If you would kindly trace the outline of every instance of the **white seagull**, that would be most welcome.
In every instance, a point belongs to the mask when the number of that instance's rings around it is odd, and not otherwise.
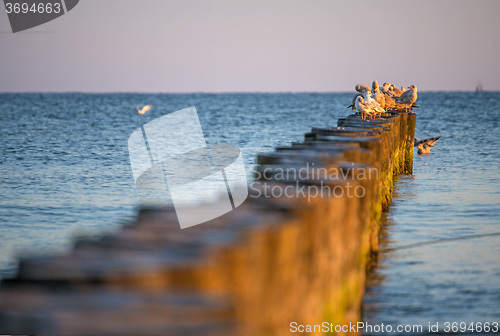
[[[352,112],[356,110],[355,103],[358,96],[364,97],[362,96],[366,93],[364,92],[370,91],[370,88],[367,86],[362,84],[358,84],[355,86],[355,90],[358,92],[353,96],[351,104],[346,108],[352,108]]]
[[[364,120],[366,115],[369,115],[371,118],[372,112],[373,111],[366,106],[362,96],[360,95],[361,96],[357,96],[355,102],[355,106],[356,110],[362,114],[362,119]]]
[[[375,112],[380,113],[385,112],[385,108],[384,110],[380,105],[373,97],[371,93],[372,92],[365,92],[363,98],[366,106],[373,109]]]
[[[378,106],[378,107],[371,103],[364,100],[362,96],[358,96],[357,98],[356,96],[355,106],[357,111],[363,114],[362,115],[363,120],[365,119],[366,115],[369,115],[371,119],[371,117],[376,114],[382,112],[380,106]]]
[[[152,107],[151,105],[147,105],[145,106],[141,109],[136,105],[137,110],[140,115],[143,115],[151,109]]]

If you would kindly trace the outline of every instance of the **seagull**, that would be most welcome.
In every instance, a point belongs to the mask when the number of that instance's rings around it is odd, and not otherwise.
[[[355,105],[356,99],[359,96],[363,97],[364,93],[371,90],[370,89],[368,86],[362,84],[358,84],[355,86],[355,90],[358,92],[353,96],[351,105],[350,105],[346,108],[352,108],[353,111],[357,110],[356,109]]]
[[[370,115],[370,119],[376,114],[384,111],[384,110],[372,103],[368,101],[365,101],[363,97],[359,95],[356,99],[355,104],[356,110],[361,113],[362,113],[363,117],[363,121],[365,119],[366,115]]]
[[[388,94],[391,86],[391,84],[387,82],[385,82],[381,88],[381,90],[384,94]]]
[[[353,96],[351,105],[347,106],[347,108],[352,108],[352,111],[355,111],[356,109],[355,105],[357,97],[363,97],[363,93],[358,92]]]
[[[391,91],[393,92],[393,96],[399,98],[404,92],[393,85],[391,85]]]
[[[358,84],[355,86],[355,90],[358,92],[363,93],[369,91],[371,91],[370,87],[367,86],[363,84]]]
[[[442,137],[440,136],[437,137],[429,138],[422,140],[418,140],[418,138],[415,138],[414,142],[414,146],[417,147],[417,153],[420,155],[425,154],[429,154],[430,152],[431,147],[433,147],[436,142]]]
[[[379,86],[377,81],[373,81],[372,86],[375,102],[376,101],[379,105],[383,110],[385,107],[385,95],[380,91]]]
[[[136,105],[137,110],[140,115],[143,115],[151,109],[152,107],[151,105],[147,105],[145,106],[141,109]]]
[[[366,106],[362,96],[357,96],[355,102],[355,106],[356,110],[362,114],[362,119],[364,120],[366,115],[372,116],[372,110],[370,109]]]
[[[388,92],[384,93],[385,99],[385,108],[387,110],[385,111],[394,109],[396,107],[396,103],[392,95]]]
[[[415,85],[411,85],[407,91],[402,94],[399,98],[398,102],[404,104],[405,106],[405,111],[408,112],[408,108],[411,113],[411,109],[413,104],[417,100],[418,96],[417,92],[417,88]]]
[[[370,91],[367,92],[366,91],[363,97],[365,104],[368,108],[370,108],[374,110],[374,112],[380,113],[385,112],[385,108],[384,110],[380,105],[373,97]]]
[[[432,147],[441,137],[442,136],[437,136],[439,137],[433,137],[421,140],[420,140],[417,138],[414,139],[414,147],[416,147],[420,145],[421,144],[426,144]]]

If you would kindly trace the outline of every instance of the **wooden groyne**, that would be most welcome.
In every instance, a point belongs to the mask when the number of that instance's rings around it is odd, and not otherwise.
[[[9,334],[79,336],[98,335],[287,335],[291,333],[291,323],[298,325],[316,325],[326,322],[339,326],[359,321],[367,268],[378,249],[378,240],[382,211],[387,209],[391,201],[394,176],[412,173],[414,131],[416,115],[393,111],[371,120],[362,120],[358,114],[338,120],[338,127],[314,128],[304,136],[304,140],[259,156],[255,182],[250,185],[250,197],[237,209],[211,222],[181,230],[174,211],[167,209],[141,209],[136,220],[115,233],[98,239],[80,239],[68,255],[32,257],[20,261],[17,275],[10,279],[4,279],[0,286],[0,333]]]

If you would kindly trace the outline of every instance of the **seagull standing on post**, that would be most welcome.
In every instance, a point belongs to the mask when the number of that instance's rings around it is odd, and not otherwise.
[[[374,113],[380,113],[385,112],[385,109],[381,107],[379,103],[374,99],[370,91],[367,92],[366,91],[363,97],[365,105],[366,106],[370,109],[372,109]]]
[[[377,104],[373,98],[371,98],[369,93],[365,93],[365,97],[367,97],[373,101],[365,100],[362,96],[358,96],[356,99],[355,106],[357,111],[363,114],[363,119],[364,120],[366,115],[370,115],[370,120],[376,114],[378,114],[385,111]]]
[[[351,105],[350,105],[346,108],[352,108],[353,111],[357,110],[356,109],[355,103],[358,96],[364,97],[362,96],[366,93],[364,92],[370,91],[370,88],[367,86],[362,84],[358,84],[354,87],[357,92],[353,97]]]
[[[363,96],[362,95],[358,96],[357,95],[355,102],[355,106],[356,110],[362,114],[362,119],[364,120],[366,117],[366,115],[369,115],[371,119],[371,117],[373,113],[373,110],[367,106],[363,99]]]
[[[408,108],[410,113],[413,103],[417,100],[418,96],[417,92],[417,88],[415,85],[411,85],[407,91],[402,94],[401,95],[398,100],[398,102],[404,104],[405,106],[405,112],[408,112]]]
[[[381,92],[377,81],[373,81],[372,86],[373,93],[375,101],[377,102],[382,109],[385,109],[385,95]]]

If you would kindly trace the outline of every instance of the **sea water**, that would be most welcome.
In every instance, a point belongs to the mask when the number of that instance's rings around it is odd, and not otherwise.
[[[207,144],[228,143],[241,148],[250,182],[257,153],[271,151],[276,146],[303,140],[303,134],[315,126],[335,126],[338,118],[348,115],[352,94],[337,93],[269,94],[67,94],[0,94],[0,276],[15,275],[18,255],[63,252],[71,249],[72,236],[98,234],[117,229],[121,223],[132,220],[139,205],[144,204],[164,205],[169,203],[168,193],[141,191],[135,187],[128,155],[127,141],[131,133],[142,125],[166,114],[192,106],[196,106]],[[400,324],[413,323],[425,324],[436,321],[500,321],[500,237],[493,234],[500,232],[500,93],[424,93],[419,94],[416,137],[443,136],[428,156],[414,156],[414,175],[400,177],[396,184],[394,202],[388,215],[382,247],[388,251],[380,254],[379,264],[370,278],[364,305],[363,318],[372,323]],[[135,106],[153,105],[147,115],[139,116]],[[414,248],[404,248],[415,243],[425,243]],[[492,233],[479,239],[472,236]],[[468,236],[465,240],[449,240]]]

